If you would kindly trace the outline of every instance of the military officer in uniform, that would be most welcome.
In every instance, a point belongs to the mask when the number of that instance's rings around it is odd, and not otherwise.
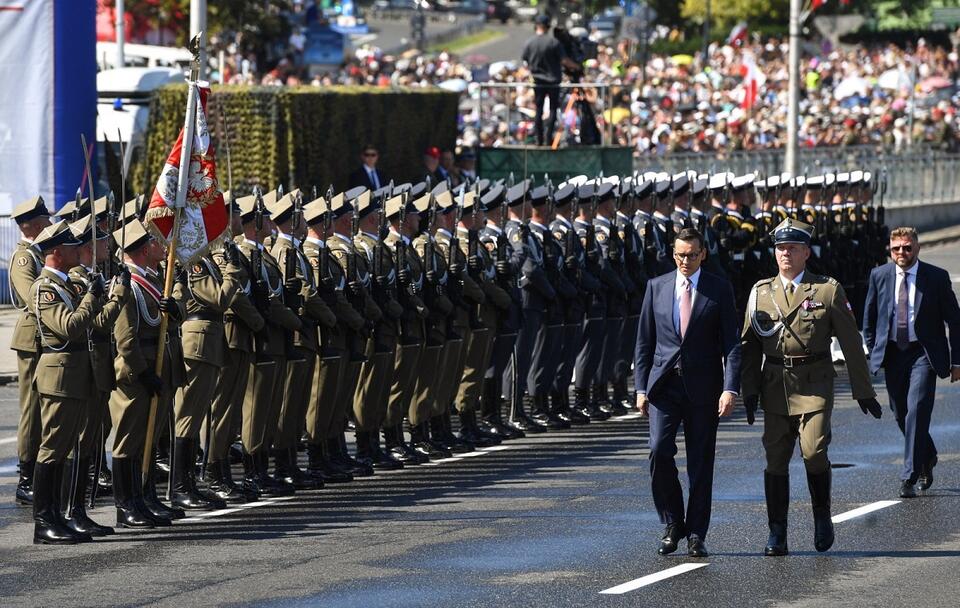
[[[62,514],[63,506],[64,464],[69,453],[75,446],[88,400],[92,395],[92,372],[89,359],[88,333],[94,318],[102,309],[101,301],[105,288],[101,275],[93,275],[86,293],[77,293],[66,274],[79,263],[77,247],[81,242],[71,231],[66,221],[59,221],[40,232],[35,241],[36,250],[45,256],[45,264],[30,292],[36,316],[40,342],[40,353],[37,365],[36,387],[40,402],[41,436],[34,472],[33,512],[35,524],[33,540],[35,544],[73,544],[92,540],[91,535],[67,526]]]
[[[752,424],[758,404],[764,411],[763,443],[767,455],[764,481],[770,531],[765,555],[787,555],[787,516],[789,504],[789,464],[798,439],[807,474],[815,525],[814,547],[821,552],[832,547],[834,536],[830,507],[831,470],[827,451],[831,439],[830,420],[833,406],[834,372],[829,351],[831,338],[836,336],[844,353],[854,397],[864,412],[879,418],[882,410],[875,398],[859,332],[844,290],[836,280],[804,270],[814,227],[788,218],[775,228],[774,237],[779,275],[754,284],[749,295],[742,339],[742,388],[748,423]]]
[[[40,232],[50,225],[49,213],[42,198],[38,196],[18,204],[12,211],[11,217],[17,224],[22,234],[10,259],[9,274],[9,284],[12,302],[20,310],[10,347],[16,352],[17,360],[20,413],[17,443],[19,462],[19,478],[16,490],[16,503],[30,505],[33,498],[32,479],[37,452],[40,444],[40,406],[35,381],[37,363],[40,353],[35,313],[30,295],[30,289],[42,270],[43,260],[34,243]]]
[[[74,480],[72,497],[70,502],[71,510],[66,514],[68,526],[78,532],[98,536],[113,534],[113,528],[99,525],[88,517],[85,508],[90,460],[103,449],[102,444],[105,438],[104,417],[109,421],[108,399],[115,384],[111,335],[116,321],[130,292],[130,276],[128,268],[121,267],[111,290],[112,297],[102,302],[103,308],[92,320],[89,332],[89,356],[93,377],[93,384],[86,412],[82,417],[75,464],[79,473]],[[93,240],[93,218],[88,216],[69,225],[79,244],[78,248],[79,264],[70,270],[69,275],[72,286],[78,295],[84,293],[99,276],[93,265],[93,248],[97,247],[96,258],[103,261],[111,254],[107,245],[110,237],[109,233],[98,231],[97,239]]]

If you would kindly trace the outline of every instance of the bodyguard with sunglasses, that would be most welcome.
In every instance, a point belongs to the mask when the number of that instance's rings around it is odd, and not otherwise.
[[[933,469],[937,462],[937,452],[929,432],[937,377],[946,378],[948,374],[952,383],[960,379],[960,312],[949,274],[946,270],[918,260],[920,245],[916,229],[901,226],[890,233],[890,250],[892,262],[872,269],[865,306],[863,331],[869,353],[870,371],[875,374],[883,368],[891,407],[905,439],[900,498],[916,497],[915,485],[919,484],[921,490],[927,490],[933,483]]]
[[[361,152],[361,166],[356,170],[350,174],[348,187],[352,189],[353,187],[363,186],[372,192],[388,185],[389,181],[376,166],[379,159],[379,153],[377,148],[372,144],[365,144]]]

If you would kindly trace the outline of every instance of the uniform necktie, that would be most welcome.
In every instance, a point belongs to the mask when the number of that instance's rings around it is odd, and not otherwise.
[[[680,305],[680,333],[681,339],[685,334],[690,320],[691,312],[691,300],[692,296],[691,289],[691,283],[689,279],[685,279],[683,285],[683,291],[681,292]]]
[[[909,275],[902,272],[900,274],[901,279],[897,299],[897,314],[896,341],[897,347],[901,350],[906,350],[909,346],[908,317],[909,294],[908,287],[908,283]]]

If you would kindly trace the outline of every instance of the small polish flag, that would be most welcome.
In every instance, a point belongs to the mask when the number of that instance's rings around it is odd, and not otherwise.
[[[741,46],[746,41],[748,33],[747,23],[745,21],[741,21],[733,27],[726,41],[726,45],[737,46]]]

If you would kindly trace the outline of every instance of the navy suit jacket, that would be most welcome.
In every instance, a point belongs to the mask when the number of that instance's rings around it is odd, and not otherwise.
[[[659,382],[679,363],[686,392],[695,405],[715,405],[722,391],[739,392],[741,351],[739,334],[740,318],[736,310],[732,286],[726,279],[702,270],[700,276],[686,333],[682,339],[674,326],[673,310],[677,270],[649,281],[643,301],[635,354],[635,385],[638,393],[643,392],[651,399],[655,399]]]
[[[931,365],[939,377],[946,378],[950,372],[951,365],[960,365],[960,311],[949,273],[945,270],[930,264],[920,261],[917,269],[914,308],[914,328],[917,339],[922,346]],[[896,304],[896,265],[891,262],[872,270],[865,304],[863,328],[864,337],[869,353],[870,371],[875,374],[883,367],[888,342],[896,338],[890,335],[891,321]],[[949,327],[949,343],[947,332]]]

